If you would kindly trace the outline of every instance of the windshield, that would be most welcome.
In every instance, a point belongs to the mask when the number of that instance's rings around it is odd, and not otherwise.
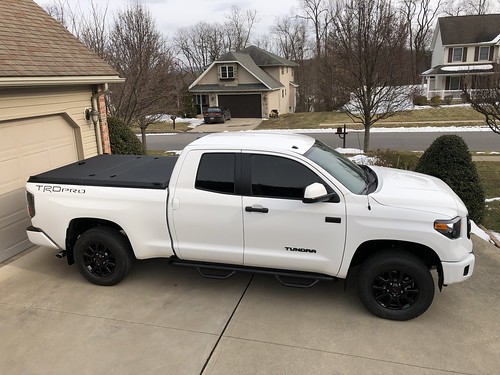
[[[316,141],[314,145],[303,155],[316,163],[328,172],[354,194],[361,194],[365,193],[367,185],[369,181],[366,172],[361,167],[347,159],[339,153],[333,150],[319,141]]]

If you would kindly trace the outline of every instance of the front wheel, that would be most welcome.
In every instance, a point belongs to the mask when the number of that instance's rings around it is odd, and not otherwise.
[[[125,236],[118,231],[108,227],[96,227],[85,232],[78,237],[73,250],[75,262],[80,273],[88,280],[93,283],[98,285],[109,286],[116,284],[126,277],[131,267],[133,260],[132,250]]]
[[[370,256],[360,268],[358,278],[358,291],[361,301],[370,312],[379,317],[392,320],[409,320],[417,317],[426,311],[432,303],[434,295],[434,281],[427,266],[418,257],[406,252],[387,251]]]

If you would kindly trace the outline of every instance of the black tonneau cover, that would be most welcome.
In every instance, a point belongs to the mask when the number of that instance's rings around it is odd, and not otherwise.
[[[81,161],[77,162],[30,177],[28,182],[70,185],[79,185],[136,188],[155,189],[167,189],[172,171],[177,160],[177,157],[161,157],[145,156],[123,155],[100,155]]]

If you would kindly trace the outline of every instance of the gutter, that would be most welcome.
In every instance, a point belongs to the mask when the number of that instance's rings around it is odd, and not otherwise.
[[[97,84],[101,84],[105,82],[110,83],[121,83],[125,82],[125,79],[118,76],[64,76],[62,77],[0,77],[0,87],[22,87],[45,86],[63,86],[70,85],[91,84],[89,85]]]
[[[97,145],[98,153],[99,155],[103,154],[102,140],[101,131],[101,118],[99,115],[99,120],[97,125],[95,125],[95,129]],[[104,89],[93,94],[91,98],[92,107],[92,111],[99,111],[97,103],[97,98],[104,94],[109,90],[109,86],[108,83],[104,83]]]

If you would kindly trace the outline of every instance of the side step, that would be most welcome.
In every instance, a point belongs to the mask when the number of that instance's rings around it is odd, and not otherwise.
[[[232,276],[237,272],[264,274],[273,275],[282,285],[291,287],[304,288],[308,288],[313,286],[321,280],[328,281],[337,281],[335,277],[322,274],[305,272],[255,267],[248,267],[237,265],[210,263],[205,262],[187,261],[176,259],[170,261],[172,265],[184,267],[196,268],[202,277],[213,279],[227,279]]]

